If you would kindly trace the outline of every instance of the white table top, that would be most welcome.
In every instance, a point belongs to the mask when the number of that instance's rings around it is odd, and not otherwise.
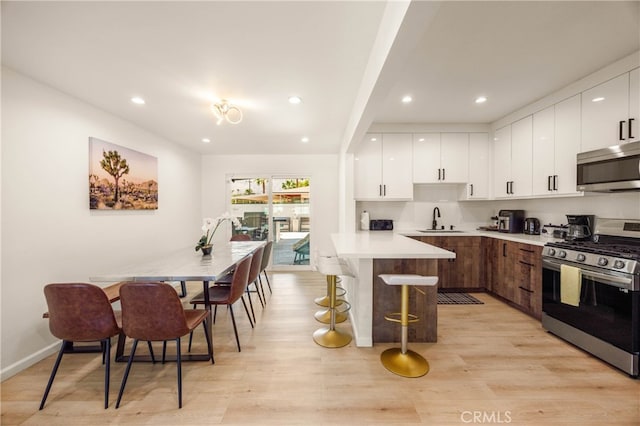
[[[141,281],[214,281],[231,269],[238,262],[257,248],[267,243],[263,241],[236,241],[223,244],[218,243],[214,245],[212,255],[204,257],[200,251],[194,251],[193,247],[184,248],[158,257],[152,261],[133,264],[99,275],[91,276],[90,280],[96,282]]]
[[[362,231],[364,232],[342,233],[332,234],[331,237],[338,257],[353,258],[401,259],[421,258],[438,259],[452,259],[456,257],[455,253],[431,245],[423,243],[402,235],[389,231]]]

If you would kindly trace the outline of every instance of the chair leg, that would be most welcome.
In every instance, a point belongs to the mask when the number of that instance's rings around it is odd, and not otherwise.
[[[110,358],[111,342],[110,338],[104,339],[104,349],[103,358],[105,361],[105,402],[104,400],[106,410],[108,407],[109,390],[110,378]]]
[[[251,328],[254,328],[254,324],[253,322],[250,314],[243,296],[241,296],[241,300],[243,304],[245,311],[250,322]]]
[[[56,360],[53,368],[47,385],[40,405],[39,410],[42,410],[44,406],[49,393],[56,374],[62,358],[67,341],[63,340]]]
[[[137,346],[138,342],[138,339],[134,339],[131,351],[127,364],[123,378],[119,392],[115,408],[118,410],[120,403],[129,374]]]
[[[210,334],[210,325],[208,320],[204,320],[206,321],[203,321],[203,325],[205,333],[205,337],[207,344],[208,352],[210,356],[212,364],[215,364],[213,351],[213,347]]]
[[[270,294],[272,294],[272,290],[270,284],[270,282],[266,270],[265,270],[261,273],[265,273],[264,274]]]
[[[192,341],[193,337],[193,330],[190,331],[188,346],[188,352],[191,352]]]
[[[181,293],[179,297],[183,298],[186,297],[187,292],[186,287],[186,281],[180,281],[181,287]]]
[[[253,319],[253,323],[256,324],[256,319],[254,310],[252,302],[251,294],[248,287],[247,288],[246,292],[249,300],[249,303]]]
[[[255,291],[258,296],[260,302],[262,307],[264,308],[265,304],[260,293],[259,285],[258,284],[258,280],[256,279],[253,283],[254,286],[256,290]]]
[[[180,348],[181,340],[179,336],[176,340],[176,350],[177,358],[176,356],[177,364],[177,370],[178,392],[178,396],[179,408],[182,408],[182,382],[181,359],[181,352]]]
[[[264,287],[260,275],[258,275],[258,280],[263,299],[266,305],[267,300],[266,297],[264,290]]]
[[[156,364],[155,363],[155,358],[151,342],[149,341],[147,341],[148,347],[152,361],[152,363]],[[163,360],[164,362],[164,359]]]
[[[238,351],[241,352],[241,348],[238,335],[236,323],[232,305],[228,303],[228,306],[231,316],[233,327],[237,345]]]

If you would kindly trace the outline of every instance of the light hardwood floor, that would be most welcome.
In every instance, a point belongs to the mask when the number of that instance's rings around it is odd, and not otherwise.
[[[114,406],[124,368],[123,364],[113,363],[109,409],[103,409],[103,368],[98,354],[65,355],[44,410],[37,411],[55,356],[50,357],[2,383],[1,425],[112,424],[165,424],[169,425],[238,424],[396,424],[463,425],[468,424],[561,425],[640,425],[640,382],[543,331],[540,323],[485,294],[477,295],[485,305],[439,305],[438,343],[410,344],[411,348],[426,356],[432,366],[429,374],[419,379],[405,379],[390,373],[379,363],[379,354],[391,344],[357,349],[354,344],[338,349],[327,349],[316,345],[311,338],[313,331],[321,326],[312,316],[316,309],[312,299],[325,291],[324,277],[314,272],[271,273],[273,292],[264,311],[257,303],[257,326],[251,329],[240,304],[236,309],[242,348],[242,353],[237,353],[229,316],[221,308],[214,330],[215,365],[203,362],[183,363],[183,409],[177,409],[175,364],[138,363],[133,366],[121,406],[117,411]],[[204,350],[204,338],[201,331],[194,338],[196,352]],[[199,283],[188,283],[192,294],[200,288]]]

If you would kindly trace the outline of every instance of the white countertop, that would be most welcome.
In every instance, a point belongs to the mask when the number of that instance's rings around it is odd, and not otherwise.
[[[392,231],[361,231],[350,233],[342,233],[332,234],[331,237],[338,256],[346,258],[393,259],[413,259],[417,258],[438,259],[452,259],[456,257],[455,253],[409,238],[405,235]]]
[[[541,235],[532,235],[512,233],[507,233],[492,231],[466,230],[460,230],[460,232],[452,232],[444,230],[441,232],[421,232],[415,229],[395,230],[395,233],[409,237],[422,236],[457,236],[461,237],[470,236],[479,236],[488,237],[534,245],[543,246],[549,242],[563,241],[564,240]]]

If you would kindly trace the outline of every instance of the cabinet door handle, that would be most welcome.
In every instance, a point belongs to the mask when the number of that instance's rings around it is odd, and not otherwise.
[[[439,168],[438,171],[438,181],[440,181],[442,179],[441,174],[441,168]]]
[[[553,178],[553,190],[556,191],[558,190],[558,175],[554,175]]]
[[[473,191],[474,193],[473,188],[473,184],[470,184],[470,196],[473,196],[474,195]]]
[[[379,196],[382,196],[382,185],[379,185]]]
[[[503,257],[507,257],[506,252],[506,243],[503,243]]]
[[[519,263],[530,267],[534,267],[536,265],[527,262],[521,261],[519,261]]]
[[[551,191],[552,189],[551,180],[552,182],[552,177],[550,174],[548,177],[548,191]]]
[[[629,139],[633,139],[634,138],[632,134],[632,123],[635,119],[634,118],[630,118],[628,121],[628,137]]]
[[[509,181],[507,181],[506,184],[506,194],[509,194]]]
[[[446,169],[444,167],[442,170],[442,179],[443,181],[446,180],[445,173],[446,173]]]
[[[383,196],[386,196],[386,185],[387,184],[383,185]]]
[[[625,122],[624,120],[619,122],[619,140],[624,141],[622,140],[626,140],[623,135],[623,126]]]

